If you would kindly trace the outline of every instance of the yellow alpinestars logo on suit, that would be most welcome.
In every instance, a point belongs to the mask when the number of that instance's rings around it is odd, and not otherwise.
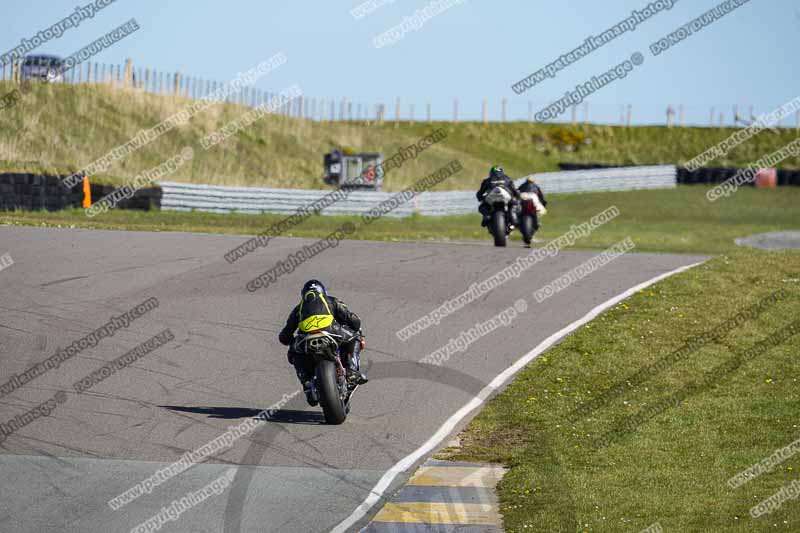
[[[299,311],[301,321],[298,328],[301,332],[307,333],[313,331],[327,328],[333,323],[334,319],[324,295],[310,291],[306,293],[301,301]],[[306,310],[313,314],[304,317],[304,305],[306,305]]]

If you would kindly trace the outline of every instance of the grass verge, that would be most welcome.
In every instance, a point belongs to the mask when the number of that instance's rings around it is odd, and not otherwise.
[[[443,451],[443,455],[455,460],[499,462],[512,467],[499,487],[506,532],[637,532],[657,522],[667,531],[702,532],[800,531],[800,501],[788,501],[775,513],[752,519],[748,510],[800,476],[800,454],[735,490],[726,485],[729,478],[800,438],[800,363],[800,334],[789,339],[727,373],[714,372],[715,367],[741,354],[773,332],[800,318],[800,251],[768,252],[740,249],[717,258],[638,293],[580,329],[522,371],[508,388],[488,403],[461,435],[462,449]],[[680,348],[691,337],[707,331],[780,288],[788,296],[727,334],[661,371],[571,420],[573,410],[635,375],[637,371]],[[606,447],[596,445],[596,439],[693,383],[707,379],[709,385],[691,392],[678,404],[614,434],[614,440]]]

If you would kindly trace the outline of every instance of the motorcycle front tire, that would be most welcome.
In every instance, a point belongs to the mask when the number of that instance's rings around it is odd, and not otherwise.
[[[496,247],[505,247],[507,243],[507,235],[506,231],[507,227],[506,222],[505,213],[498,209],[492,213],[490,224],[491,232],[494,238],[494,243]]]

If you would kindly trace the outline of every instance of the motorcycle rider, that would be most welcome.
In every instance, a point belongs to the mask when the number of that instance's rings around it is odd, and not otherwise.
[[[535,183],[533,176],[529,176],[526,181],[520,186],[519,191],[521,193],[527,193],[536,194],[540,201],[543,207],[547,207],[547,201],[545,200],[543,192],[539,185]],[[533,219],[534,231],[538,231],[540,227],[538,220],[538,212],[534,210]]]
[[[518,191],[511,178],[504,173],[502,167],[496,165],[491,167],[489,176],[482,181],[480,188],[476,195],[479,205],[478,211],[482,216],[482,227],[488,226],[489,218],[491,214],[491,207],[484,202],[484,198],[490,191],[496,187],[502,187],[512,194],[512,199],[509,206],[511,217],[510,224],[512,228],[518,224],[517,216],[519,209],[520,192]]]
[[[359,357],[362,345],[361,319],[340,300],[328,294],[322,282],[313,278],[303,285],[300,303],[294,307],[288,317],[285,325],[279,334],[279,341],[289,348],[287,355],[288,360],[295,368],[297,376],[301,383],[310,406],[316,405],[311,385],[315,366],[312,358],[298,351],[295,333],[296,329],[300,336],[311,331],[325,330],[338,335],[344,335],[346,342],[340,342],[343,364],[346,370],[348,383],[352,385],[367,383],[368,379],[360,370]],[[345,326],[354,332],[351,339],[340,327]]]

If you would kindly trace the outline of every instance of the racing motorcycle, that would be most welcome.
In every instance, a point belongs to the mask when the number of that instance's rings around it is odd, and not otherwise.
[[[507,237],[512,230],[510,209],[512,197],[511,192],[500,186],[494,188],[486,194],[482,201],[491,207],[489,222],[487,226],[489,231],[494,236],[494,243],[496,247],[505,247],[507,243]]]
[[[352,340],[354,336],[358,335],[361,348],[365,347],[364,337],[358,332],[354,332],[343,326],[336,324],[327,330],[315,330],[297,337],[295,341],[295,348],[298,353],[313,358],[315,365],[314,377],[312,379],[312,398],[319,402],[324,414],[325,419],[328,424],[342,424],[350,410],[350,400],[358,385],[357,383],[349,383],[346,377],[346,371],[342,361],[343,353],[342,345]]]
[[[548,212],[541,202],[537,194],[533,193],[523,192],[521,195],[521,213],[519,219],[520,231],[526,246],[530,248],[533,236],[536,230],[534,222],[537,215],[543,215]]]

